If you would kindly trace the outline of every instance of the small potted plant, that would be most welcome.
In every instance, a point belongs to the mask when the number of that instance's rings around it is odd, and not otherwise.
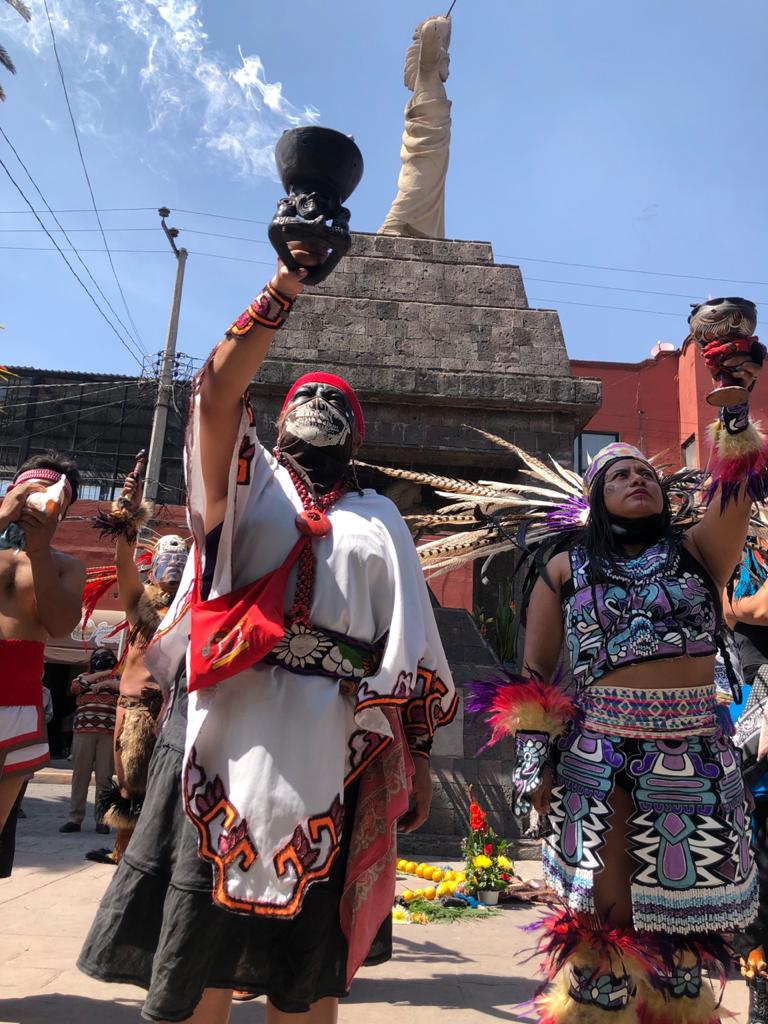
[[[470,789],[469,833],[462,843],[466,864],[466,872],[467,882],[464,890],[477,898],[479,902],[488,905],[497,905],[500,891],[505,890],[515,865],[503,854],[508,845],[507,841],[499,837],[488,824],[486,814],[474,800]]]

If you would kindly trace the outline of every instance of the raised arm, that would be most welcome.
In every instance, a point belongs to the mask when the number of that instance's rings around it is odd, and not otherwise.
[[[753,499],[743,497],[729,502],[725,510],[721,511],[719,496],[716,496],[700,521],[686,532],[685,537],[696,557],[706,568],[720,589],[725,586],[741,559],[747,533]]]
[[[226,507],[230,463],[237,440],[243,397],[269,350],[276,328],[282,324],[293,302],[303,289],[303,279],[308,271],[290,272],[279,260],[277,272],[270,282],[232,326],[215,349],[200,378],[200,453],[205,489],[205,531],[209,532],[223,521]],[[296,259],[306,266],[318,264],[324,258],[311,250],[309,243],[291,243],[291,250]]]
[[[51,637],[60,637],[69,634],[80,620],[83,588],[85,584],[85,567],[79,560],[53,551],[50,545],[58,523],[57,518],[26,505],[18,520],[25,532],[26,540],[25,550],[31,566],[36,610],[39,623]]]
[[[736,406],[720,410],[720,422],[713,457],[715,465],[721,474],[718,490],[701,520],[686,533],[686,540],[719,587],[725,586],[742,557],[753,500],[748,493],[747,482],[751,459],[763,458],[758,449],[766,443],[749,420],[749,405]],[[749,357],[743,355],[726,360],[725,364],[735,379],[750,390],[755,386],[761,367],[750,361]],[[730,496],[725,489],[733,486],[732,475],[738,485]],[[723,471],[727,465],[728,475]]]
[[[130,624],[134,626],[138,618],[139,602],[145,590],[135,560],[135,544],[130,543],[122,534],[116,539],[115,558],[117,573],[117,579],[120,601]]]

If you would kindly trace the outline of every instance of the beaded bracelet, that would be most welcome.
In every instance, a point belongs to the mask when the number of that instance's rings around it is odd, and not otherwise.
[[[294,300],[288,298],[276,289],[271,283],[267,283],[263,289],[249,305],[245,311],[233,322],[226,332],[227,337],[239,338],[249,333],[254,326],[261,326],[271,330],[277,330],[283,325],[294,304]]]

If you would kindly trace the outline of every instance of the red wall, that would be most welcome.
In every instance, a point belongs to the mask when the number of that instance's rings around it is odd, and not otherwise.
[[[54,548],[83,560],[87,567],[114,564],[114,543],[100,537],[98,532],[91,524],[98,511],[108,510],[110,506],[108,502],[82,500],[75,503],[70,513],[58,527],[53,542]],[[152,528],[159,534],[177,533],[187,537],[186,509],[180,506],[160,506]],[[99,602],[99,607],[109,609],[119,609],[115,594],[107,593]]]
[[[650,456],[669,453],[659,461],[676,469],[683,464],[682,447],[691,437],[695,438],[696,465],[703,468],[706,464],[709,452],[707,429],[716,416],[716,410],[706,402],[706,396],[713,388],[713,383],[696,345],[688,342],[679,350],[661,352],[655,357],[636,364],[578,360],[570,361],[574,376],[598,377],[603,383],[603,400],[601,410],[586,424],[585,431],[618,433],[620,440],[636,445]],[[751,404],[753,414],[765,420],[768,407],[768,385],[762,378],[753,393]]]

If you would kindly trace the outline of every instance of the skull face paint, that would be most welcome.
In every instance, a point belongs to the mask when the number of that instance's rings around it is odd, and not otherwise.
[[[355,421],[353,410],[345,394],[336,387],[324,383],[310,382],[296,390],[286,410],[279,432],[278,445],[282,451],[293,458],[310,477],[314,485],[322,490],[331,488],[344,474],[351,458],[355,439],[353,428]]]
[[[308,444],[320,448],[345,445],[351,434],[350,422],[340,409],[336,408],[318,394],[314,397],[290,409],[283,422],[284,430]]]
[[[182,576],[187,559],[188,553],[187,545],[182,537],[172,535],[163,537],[158,541],[152,561],[151,574],[155,583],[167,590],[177,588]]]

